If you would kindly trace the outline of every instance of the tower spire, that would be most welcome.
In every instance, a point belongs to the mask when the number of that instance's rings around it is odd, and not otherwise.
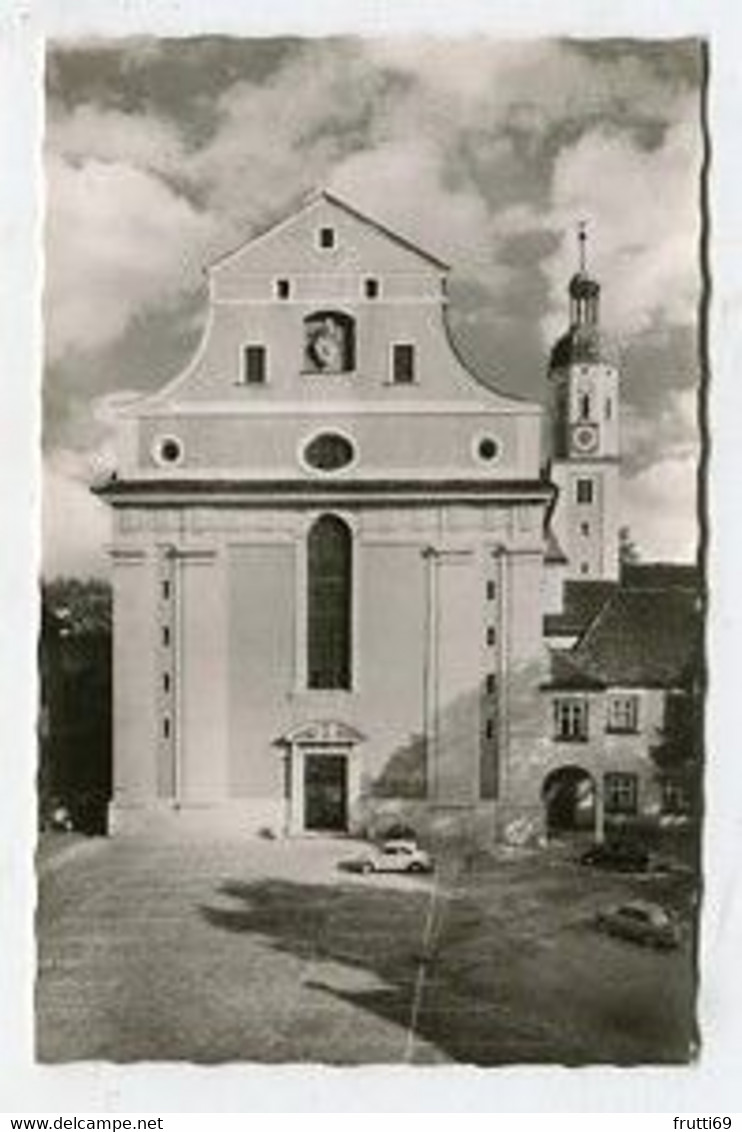
[[[578,270],[571,280],[569,285],[570,303],[570,322],[573,327],[597,326],[599,321],[599,304],[600,286],[597,281],[590,276],[587,270],[587,220],[578,221],[577,228],[578,253],[579,263]]]
[[[578,232],[577,236],[578,240],[579,270],[582,275],[586,272],[586,267],[587,257],[586,253],[587,237],[587,220],[580,220],[577,226]]]

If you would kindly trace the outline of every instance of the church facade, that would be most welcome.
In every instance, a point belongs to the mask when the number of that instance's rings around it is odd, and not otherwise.
[[[486,843],[525,821],[532,829],[544,820],[543,779],[555,756],[548,696],[550,666],[543,615],[559,615],[565,579],[614,580],[618,574],[618,372],[598,349],[597,296],[583,271],[572,280],[570,333],[555,348],[550,371],[554,407],[546,423],[539,404],[502,395],[480,381],[459,359],[446,327],[446,265],[328,193],[320,193],[287,219],[210,266],[209,313],[201,346],[183,374],[120,412],[116,472],[99,490],[114,512],[114,790],[110,825],[114,832],[181,824],[288,834],[373,830],[396,816],[420,829],[463,831]],[[542,465],[542,435],[548,435],[550,464]]]

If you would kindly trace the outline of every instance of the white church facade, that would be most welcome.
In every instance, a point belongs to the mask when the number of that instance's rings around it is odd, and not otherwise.
[[[549,688],[552,668],[543,617],[559,617],[565,581],[614,582],[618,577],[618,372],[599,345],[597,285],[582,271],[572,279],[570,332],[555,347],[550,366],[551,409],[495,392],[462,365],[445,324],[447,266],[328,193],[319,193],[287,219],[210,266],[209,313],[201,346],[184,372],[155,394],[140,398],[120,413],[116,473],[98,490],[114,510],[114,789],[110,828],[133,831],[178,823],[287,834],[373,830],[394,815],[422,829],[461,830],[484,842],[503,836],[513,823],[544,824],[544,777],[561,757]]]

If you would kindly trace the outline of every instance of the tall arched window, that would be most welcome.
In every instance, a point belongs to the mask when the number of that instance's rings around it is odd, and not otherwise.
[[[309,531],[307,549],[307,671],[308,687],[315,689],[349,689],[351,684],[352,622],[352,535],[347,525],[334,515],[324,515],[315,522]]]

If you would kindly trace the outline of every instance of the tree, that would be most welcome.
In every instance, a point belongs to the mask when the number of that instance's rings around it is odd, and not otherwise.
[[[106,582],[61,578],[43,585],[39,659],[41,694],[39,729],[40,743],[38,789],[42,819],[55,804],[62,804],[70,811],[75,826],[87,832],[103,832],[111,783],[111,589]]]
[[[659,742],[650,752],[657,769],[657,776],[674,800],[672,808],[684,813],[697,816],[700,808],[702,761],[703,729],[702,700],[699,689],[692,687],[687,689],[668,692],[665,699],[664,718]]]

